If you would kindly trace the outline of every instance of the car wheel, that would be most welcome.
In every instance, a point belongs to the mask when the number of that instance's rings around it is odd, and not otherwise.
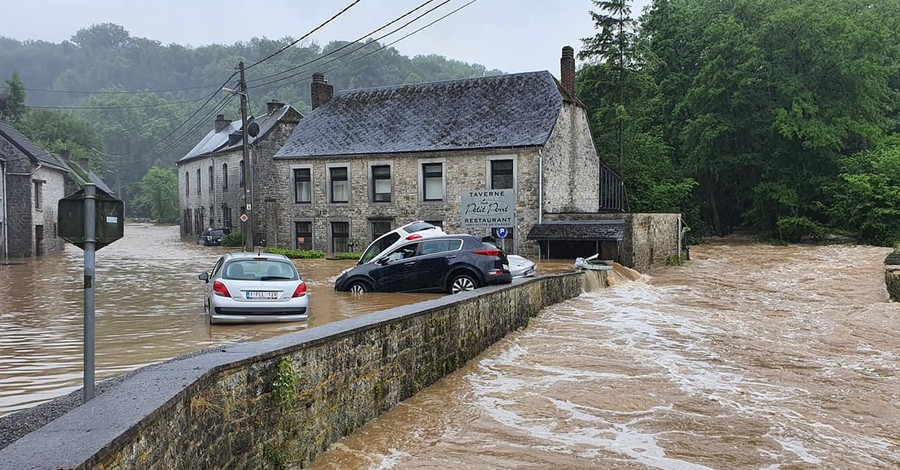
[[[450,283],[449,293],[454,294],[461,292],[474,290],[478,287],[477,282],[473,278],[473,277],[467,274],[458,274],[453,276],[453,277]]]
[[[366,282],[362,281],[354,281],[348,286],[348,291],[355,294],[360,294],[372,291],[372,289]]]

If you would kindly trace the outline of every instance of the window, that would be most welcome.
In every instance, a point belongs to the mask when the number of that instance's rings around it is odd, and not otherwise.
[[[43,196],[42,191],[43,181],[33,181],[34,189],[34,208],[37,210],[42,210],[43,202]]]
[[[490,178],[491,189],[512,189],[514,181],[513,168],[513,160],[492,160],[490,163]]]
[[[449,240],[432,240],[423,242],[421,252],[422,255],[452,251],[456,251],[460,249],[462,245],[462,240],[456,239],[451,239]]]
[[[228,167],[227,163],[223,163],[222,170],[222,172],[223,190],[227,190],[228,186]]]
[[[442,201],[444,198],[443,173],[443,163],[422,163],[423,201]]]
[[[196,172],[197,191],[197,195],[201,193],[201,184],[202,186],[201,179],[201,170],[198,168]]]
[[[185,186],[185,196],[189,195],[190,181],[189,173],[185,172],[184,176],[185,176],[184,180]]]
[[[374,240],[380,237],[386,233],[392,231],[392,222],[389,220],[374,220],[370,222],[371,235],[371,240],[375,241]]]
[[[331,222],[331,237],[332,251],[336,253],[344,253],[349,252],[348,241],[349,243],[349,222]]]
[[[299,169],[294,169],[295,203],[312,203],[312,194],[311,171],[309,168],[303,168]]]
[[[296,249],[301,250],[313,250],[313,245],[312,222],[306,221],[295,222],[295,231]]]
[[[232,226],[232,209],[225,205],[223,205],[222,212],[223,227],[230,230]]]
[[[371,167],[371,177],[372,199],[373,202],[391,202],[391,195],[392,191],[391,184],[391,167],[388,165],[375,165]]]
[[[244,188],[245,184],[245,169],[244,162],[242,159],[239,164],[239,186]]]
[[[209,184],[208,188],[211,193],[214,188],[214,172],[213,167],[211,164],[208,169],[208,174]]]
[[[349,202],[349,192],[348,167],[334,167],[329,168],[330,188],[331,203],[345,203]]]

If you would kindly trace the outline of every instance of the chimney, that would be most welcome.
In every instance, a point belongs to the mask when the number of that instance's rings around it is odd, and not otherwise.
[[[311,87],[311,96],[312,108],[313,110],[329,101],[333,96],[333,86],[328,84],[323,74],[318,72],[313,74],[313,77]]]
[[[59,155],[64,162],[68,163],[70,159],[70,151],[67,149],[62,149],[64,150],[60,150]]]
[[[215,125],[215,131],[216,133],[220,132],[228,127],[231,121],[226,120],[223,113],[216,116]]]
[[[574,51],[571,46],[564,46],[562,49],[562,54],[560,62],[560,66],[561,70],[560,74],[562,87],[570,93],[571,97],[575,98],[575,66]]]
[[[267,114],[271,116],[274,112],[284,107],[284,103],[280,102],[276,100],[272,100],[272,101],[267,102]]]
[[[90,159],[86,158],[82,158],[79,163],[82,168],[85,172],[86,174],[90,174],[91,172],[91,163]]]

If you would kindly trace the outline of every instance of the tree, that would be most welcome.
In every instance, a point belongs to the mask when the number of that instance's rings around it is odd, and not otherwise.
[[[153,166],[148,171],[140,181],[141,192],[135,204],[149,212],[150,217],[160,222],[174,222],[178,220],[178,180],[174,170],[169,168],[162,168]]]
[[[43,109],[30,109],[19,123],[18,129],[38,146],[54,153],[58,153],[63,150],[67,150],[73,160],[89,160],[93,171],[101,175],[106,169],[106,163],[99,157],[98,150],[103,147],[90,123],[77,117],[72,114]]]
[[[25,103],[26,94],[25,89],[18,72],[13,72],[11,78],[6,81],[6,85],[2,94],[0,94],[0,119],[8,122],[15,125],[21,118],[27,110]]]

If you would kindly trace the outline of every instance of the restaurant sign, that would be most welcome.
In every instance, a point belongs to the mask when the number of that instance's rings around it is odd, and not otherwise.
[[[462,191],[460,196],[461,226],[467,228],[485,227],[489,228],[502,227],[513,227],[515,223],[515,191],[511,189],[495,189],[493,190],[470,190]]]

